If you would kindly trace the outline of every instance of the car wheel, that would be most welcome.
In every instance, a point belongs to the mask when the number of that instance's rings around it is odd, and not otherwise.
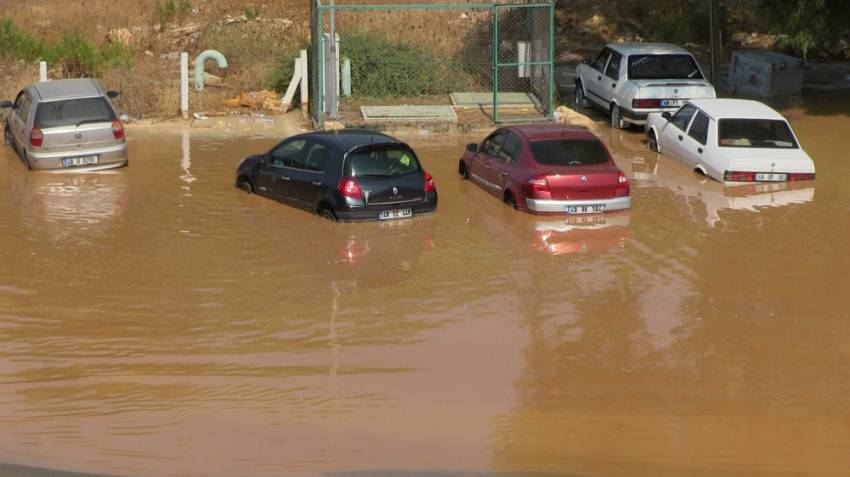
[[[615,104],[612,104],[611,107],[610,120],[611,118],[611,128],[616,129],[624,129],[624,123],[621,116],[621,112],[619,106]]]
[[[249,194],[253,194],[253,188],[252,184],[249,179],[245,177],[241,177],[238,181],[237,183],[237,187]]]
[[[510,208],[515,209],[517,208],[516,202],[512,193],[509,192],[505,197],[504,201]]]
[[[648,145],[650,149],[651,150],[657,153],[660,152],[658,145],[657,137],[656,136],[654,131],[650,131],[648,137]]]
[[[335,222],[337,219],[334,213],[331,209],[327,208],[324,208],[320,210],[318,214],[321,219],[330,221]]]
[[[588,106],[586,97],[582,86],[580,82],[577,82],[575,85],[574,110],[578,111],[582,108],[586,108]]]
[[[4,144],[11,146],[15,145],[14,144],[14,139],[8,126],[7,124],[4,129]]]
[[[464,162],[461,160],[459,164],[459,172],[463,180],[467,180],[469,179],[469,175],[466,167]]]

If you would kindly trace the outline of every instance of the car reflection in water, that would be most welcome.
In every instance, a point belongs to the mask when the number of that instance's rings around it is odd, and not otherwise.
[[[569,216],[556,220],[538,220],[533,223],[535,234],[534,244],[537,249],[553,255],[559,255],[577,253],[601,252],[611,249],[624,247],[629,233],[629,212],[624,212],[604,215],[600,214]]]
[[[128,201],[128,185],[125,170],[86,173],[82,174],[66,174],[44,173],[16,174],[26,190],[23,207],[30,210],[29,219],[42,222],[42,226],[37,228],[49,233],[52,240],[62,240],[70,237],[79,238],[82,232],[99,234],[106,231],[114,221],[125,213]]]
[[[725,185],[688,170],[674,160],[655,153],[642,155],[633,155],[631,160],[633,178],[637,187],[653,185],[668,189],[688,199],[696,199],[705,205],[705,217],[695,209],[689,208],[688,212],[694,220],[705,220],[708,225],[713,227],[722,220],[720,214],[721,210],[746,210],[756,212],[765,207],[779,207],[810,202],[813,198],[815,190],[813,181],[795,182],[745,183],[738,185]]]

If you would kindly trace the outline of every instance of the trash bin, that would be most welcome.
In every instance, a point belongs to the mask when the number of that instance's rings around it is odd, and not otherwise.
[[[806,65],[801,59],[767,50],[745,50],[733,52],[732,61],[729,77],[729,88],[733,95],[768,97],[800,94]]]

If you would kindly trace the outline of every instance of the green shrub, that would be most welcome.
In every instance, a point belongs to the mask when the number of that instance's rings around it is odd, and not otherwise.
[[[292,48],[285,51],[275,67],[269,75],[267,80],[268,88],[272,89],[281,93],[284,93],[288,87],[294,74],[294,60],[300,56],[300,50],[305,49],[311,51],[309,43],[304,42],[301,46]]]
[[[244,14],[247,19],[247,20],[252,21],[256,19],[259,15],[256,8],[249,6],[244,8]]]
[[[92,40],[83,36],[80,32],[65,34],[56,48],[57,61],[61,64],[66,75],[72,77],[101,76],[106,69],[129,65],[130,53],[119,43],[111,43],[100,47]]]
[[[56,53],[54,49],[44,41],[33,37],[21,30],[9,19],[0,21],[0,55],[28,61],[35,61],[39,60],[52,61],[56,58]]]
[[[192,0],[180,0],[179,11],[180,9],[181,14],[186,14],[191,13],[193,7],[191,1]]]
[[[161,0],[155,0],[155,9],[158,20],[160,24],[165,24],[171,21],[174,17],[176,12],[176,8],[174,0],[165,0],[165,3]]]

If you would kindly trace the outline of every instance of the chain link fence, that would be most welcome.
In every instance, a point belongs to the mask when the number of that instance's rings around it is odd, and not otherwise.
[[[338,0],[332,5],[323,0],[315,3],[312,11],[311,112],[318,128],[328,119],[339,119],[348,124],[362,123],[361,106],[408,106],[407,111],[430,106],[452,107],[461,122],[494,122],[551,118],[552,111],[553,38],[554,4],[547,2],[516,1],[503,3],[459,2],[406,3],[373,1],[367,5],[348,0]],[[406,114],[405,108],[386,108],[392,114]],[[335,107],[333,93],[338,93],[339,103]],[[334,61],[334,49],[338,49],[338,60]]]

